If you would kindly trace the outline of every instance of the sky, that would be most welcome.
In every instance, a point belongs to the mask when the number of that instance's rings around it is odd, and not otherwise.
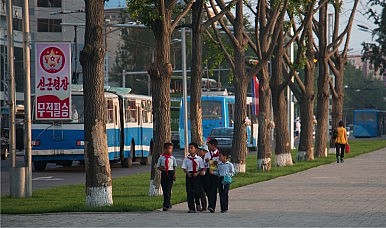
[[[351,36],[349,46],[350,50],[349,55],[357,55],[361,54],[362,47],[361,44],[363,42],[372,42],[372,37],[370,32],[366,32],[359,30],[358,25],[362,25],[366,26],[371,29],[374,29],[375,27],[372,20],[368,19],[368,16],[364,14],[368,10],[367,1],[369,0],[360,0],[357,9],[354,19],[354,23],[353,23]],[[343,8],[340,20],[341,24],[340,26],[342,30],[345,26],[349,18],[354,0],[343,0]],[[126,6],[126,0],[110,0],[105,3],[105,8],[120,8]],[[379,12],[382,10],[380,8],[376,10]]]
[[[363,42],[372,42],[372,37],[370,32],[366,32],[359,30],[358,25],[362,25],[366,26],[371,29],[376,28],[372,20],[367,18],[369,17],[365,13],[368,9],[367,0],[360,0],[357,9],[354,19],[350,41],[349,48],[352,50],[348,53],[352,55],[357,55],[361,54],[362,47],[361,44]],[[341,16],[341,20],[340,18],[342,28],[347,24],[351,11],[354,0],[344,0],[343,10]],[[377,12],[381,12],[381,8],[376,8]]]

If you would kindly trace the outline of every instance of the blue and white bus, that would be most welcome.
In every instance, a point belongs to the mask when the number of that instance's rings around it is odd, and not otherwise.
[[[207,138],[212,129],[218,127],[234,127],[234,120],[235,98],[234,96],[218,95],[202,95],[202,123],[204,142]],[[251,124],[247,126],[247,147],[253,150],[257,147],[258,124]],[[179,127],[180,147],[182,150],[185,146],[184,131],[184,103],[182,98],[179,119]],[[247,117],[251,120],[252,113],[251,109],[252,103],[252,98],[247,96]],[[188,112],[188,128],[189,143],[191,139],[190,122],[190,97],[187,98],[188,104],[187,108]]]
[[[105,91],[106,107],[107,117],[106,130],[108,149],[108,154],[110,162],[121,162],[122,167],[130,167],[133,161],[139,160],[143,164],[148,164],[151,151],[152,135],[151,97],[128,94],[129,90],[116,90]],[[68,167],[72,165],[74,161],[84,162],[84,99],[82,87],[72,88],[71,101],[74,109],[71,113],[72,120],[68,121],[46,121],[33,119],[32,126],[32,160],[36,171],[43,171],[46,167],[47,163],[54,163]]]
[[[354,121],[353,123],[354,127],[353,132],[353,136],[358,138],[365,137],[377,137],[386,134],[386,111],[384,111],[373,109],[366,109],[362,110],[354,110]]]

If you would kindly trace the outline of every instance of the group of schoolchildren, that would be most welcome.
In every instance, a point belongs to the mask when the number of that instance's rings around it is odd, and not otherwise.
[[[224,213],[228,211],[228,195],[230,184],[229,182],[225,182],[224,177],[232,177],[235,173],[233,164],[228,161],[229,154],[220,152],[217,147],[218,143],[216,139],[210,139],[207,144],[199,147],[197,143],[191,142],[188,147],[189,155],[185,157],[182,164],[182,168],[186,176],[186,188],[188,208],[188,213],[203,212],[207,210],[214,214],[217,200],[217,194],[219,192],[221,212]],[[157,167],[161,172],[161,185],[164,197],[163,207],[162,211],[168,211],[171,207],[171,193],[173,182],[175,179],[175,171],[177,164],[175,157],[172,155],[173,145],[170,143],[164,143],[164,152],[160,157],[157,163]]]

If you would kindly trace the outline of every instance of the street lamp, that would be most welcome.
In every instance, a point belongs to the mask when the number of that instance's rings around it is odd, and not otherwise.
[[[357,25],[359,30],[365,32],[371,33],[373,37],[375,34],[383,38],[386,38],[386,35],[383,34],[379,31],[375,31],[364,25],[358,24]]]

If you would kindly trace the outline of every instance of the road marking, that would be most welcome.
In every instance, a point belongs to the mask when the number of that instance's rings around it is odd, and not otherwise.
[[[46,177],[40,177],[34,178],[31,180],[38,181],[56,181],[65,180],[61,178],[56,178],[53,176],[48,176]]]

